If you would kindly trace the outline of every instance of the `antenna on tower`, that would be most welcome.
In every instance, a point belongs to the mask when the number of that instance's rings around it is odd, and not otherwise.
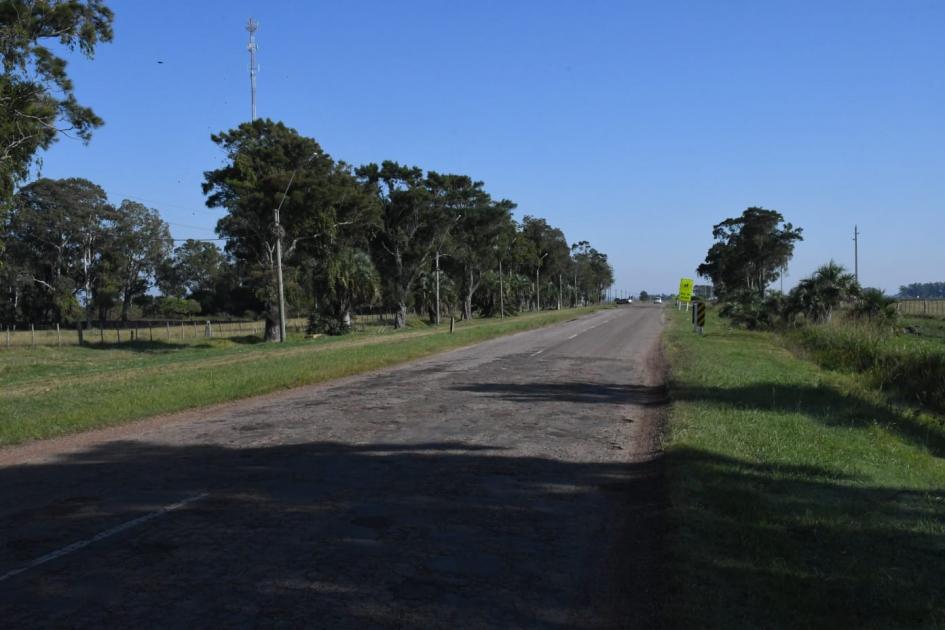
[[[255,122],[256,116],[256,78],[258,71],[258,66],[256,60],[257,44],[256,46],[255,34],[258,28],[258,23],[250,16],[246,28],[249,33],[249,38],[248,49],[250,60],[251,98],[252,113],[251,120]]]

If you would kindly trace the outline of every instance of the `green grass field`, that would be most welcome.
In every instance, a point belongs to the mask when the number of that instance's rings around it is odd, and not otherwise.
[[[448,325],[435,328],[420,324],[399,332],[353,334],[348,336],[307,339],[297,335],[284,344],[265,344],[254,338],[199,339],[108,344],[102,346],[17,348],[0,351],[0,446],[117,424],[158,414],[226,401],[346,376],[396,364],[503,335],[568,320],[597,309],[588,308],[528,314],[502,320],[480,320],[458,323],[454,334],[449,334]]]
[[[731,330],[711,313],[704,338],[692,334],[685,313],[672,313],[665,346],[672,369],[670,388],[672,402],[666,446],[670,530],[667,535],[670,583],[666,608],[674,627],[754,628],[945,627],[945,433],[941,416],[893,406],[858,374],[831,372],[793,354],[771,333]]]

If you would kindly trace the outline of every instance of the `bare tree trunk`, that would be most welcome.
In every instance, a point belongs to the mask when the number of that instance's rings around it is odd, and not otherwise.
[[[463,319],[469,321],[472,317],[472,299],[474,290],[473,279],[473,271],[471,267],[467,268],[466,288],[463,309]]]
[[[395,328],[399,329],[406,327],[407,307],[405,301],[401,300],[398,305],[398,309],[395,315]]]
[[[276,342],[280,341],[280,331],[277,320],[270,316],[268,309],[265,318],[265,341],[270,342]]]
[[[394,257],[397,280],[396,280],[398,296],[397,297],[398,309],[395,318],[394,325],[395,329],[403,329],[406,325],[407,311],[406,298],[409,287],[404,277],[403,262],[402,255],[399,249],[394,253]]]
[[[271,278],[267,293],[267,298],[265,302],[265,332],[264,339],[268,342],[282,342],[280,322],[280,316],[278,304],[278,291],[276,261],[274,247],[267,247],[268,261],[270,269]]]

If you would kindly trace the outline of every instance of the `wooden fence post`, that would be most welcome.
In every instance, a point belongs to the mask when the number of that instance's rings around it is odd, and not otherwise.
[[[35,336],[34,325],[31,321],[30,325],[31,339],[31,347],[35,349]]]
[[[57,347],[61,347],[62,344],[60,326],[58,322],[56,323],[57,343]]]
[[[104,321],[100,321],[100,344],[104,344],[105,341],[104,336],[104,329],[105,325]]]
[[[78,338],[78,343],[80,347],[83,345],[83,326],[82,322],[78,321],[76,323],[77,336]]]
[[[152,343],[154,341],[153,330],[153,322],[149,321],[148,323],[149,335],[149,339]]]
[[[116,330],[117,342],[121,344],[120,327],[120,323],[116,323]]]
[[[9,349],[11,346],[11,338],[10,327],[9,324],[6,328],[6,347]]]

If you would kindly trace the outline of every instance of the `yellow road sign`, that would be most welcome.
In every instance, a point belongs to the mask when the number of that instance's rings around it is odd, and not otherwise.
[[[682,278],[680,282],[678,295],[678,299],[683,302],[691,302],[692,294],[694,284],[694,280],[690,278]]]

